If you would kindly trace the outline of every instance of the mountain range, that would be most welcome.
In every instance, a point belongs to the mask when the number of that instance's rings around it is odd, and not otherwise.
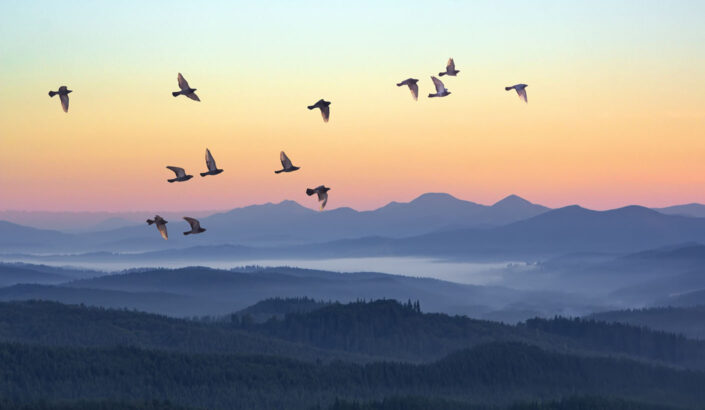
[[[201,225],[208,230],[204,235],[184,236],[180,233],[187,230],[187,224],[179,219],[171,219],[167,227],[170,232],[169,242],[161,240],[155,229],[144,224],[97,232],[70,233],[32,228],[8,222],[0,222],[0,245],[7,261],[8,255],[17,253],[72,254],[107,252],[96,259],[114,258],[113,253],[129,253],[132,258],[140,259],[171,258],[184,259],[190,254],[219,259],[296,257],[303,258],[375,256],[424,256],[450,258],[515,258],[535,260],[573,252],[606,252],[614,254],[627,253],[687,242],[705,242],[705,218],[686,216],[670,208],[662,212],[639,206],[631,206],[605,211],[594,211],[575,205],[552,210],[512,195],[490,206],[458,199],[446,194],[431,193],[422,195],[407,204],[394,202],[373,211],[356,211],[346,207],[318,213],[289,200],[276,204],[253,205],[201,218]]]

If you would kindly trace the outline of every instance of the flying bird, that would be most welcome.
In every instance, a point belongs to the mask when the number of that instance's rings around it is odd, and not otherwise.
[[[311,197],[313,194],[317,194],[319,203],[321,201],[320,209],[323,210],[327,203],[328,196],[328,192],[331,188],[321,185],[313,189],[307,187],[306,194]]]
[[[62,86],[57,90],[59,91],[49,91],[48,95],[51,97],[58,94],[60,99],[61,104],[64,112],[67,113],[69,108],[69,99],[68,94],[72,92],[72,90],[68,90],[66,86]]]
[[[516,85],[505,87],[505,90],[508,91],[514,89],[516,92],[519,98],[524,100],[525,103],[528,103],[528,99],[526,90],[527,84],[516,84]]]
[[[222,169],[218,169],[216,165],[215,161],[209,150],[210,149],[206,149],[206,154],[205,154],[207,169],[208,167],[208,171],[200,174],[203,178],[204,177],[208,175],[216,175],[222,173],[223,171]]]
[[[176,177],[176,178],[166,180],[171,183],[176,182],[181,182],[186,181],[192,178],[194,176],[190,175],[187,175],[184,169],[179,167],[169,166],[165,168],[169,169],[175,173]]]
[[[147,221],[146,221],[148,225],[156,224],[156,226],[163,239],[168,240],[168,237],[166,225],[169,221],[164,220],[161,216],[157,215],[152,219],[147,219]]]
[[[446,66],[446,70],[445,72],[441,72],[440,71],[439,76],[449,75],[447,76],[456,76],[458,72],[460,71],[455,69],[455,64],[453,58],[449,58],[449,59]]]
[[[326,124],[329,120],[330,112],[330,107],[331,102],[320,99],[314,104],[307,107],[310,110],[314,110],[312,109],[318,108],[321,110],[321,114],[323,119]]]
[[[177,79],[180,90],[176,92],[172,92],[172,96],[176,97],[180,95],[183,95],[195,101],[200,101],[199,97],[195,93],[196,89],[190,87],[188,83],[184,78],[181,73],[178,73]]]
[[[277,174],[284,172],[292,172],[297,170],[301,168],[294,166],[293,166],[290,160],[283,150],[280,153],[280,160],[283,168],[280,170],[273,171]]]
[[[419,89],[417,84],[418,80],[418,79],[409,78],[397,84],[395,84],[399,87],[406,85],[408,86],[414,99],[414,100],[418,100],[418,91]]]
[[[428,96],[429,98],[436,97],[444,97],[450,94],[451,94],[451,92],[447,90],[442,82],[437,78],[433,76],[431,76],[431,78],[433,82],[436,89],[436,93],[434,94],[429,94]]]
[[[194,234],[198,234],[206,231],[206,229],[202,228],[201,229],[200,223],[199,221],[193,218],[187,217],[183,217],[183,219],[187,221],[191,227],[191,231],[183,232],[184,235]]]

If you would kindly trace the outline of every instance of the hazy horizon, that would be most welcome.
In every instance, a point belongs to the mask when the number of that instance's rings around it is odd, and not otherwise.
[[[496,199],[482,202],[469,197],[465,198],[446,192],[425,192],[417,194],[413,194],[408,198],[398,199],[390,198],[388,202],[368,207],[357,207],[345,205],[326,207],[327,211],[339,209],[350,209],[360,212],[373,211],[393,203],[409,203],[425,195],[449,195],[458,200],[469,202],[485,206],[492,206],[505,199],[512,197],[518,197],[533,204],[544,206],[551,209],[558,209],[569,206],[579,206],[583,208],[598,211],[604,211],[633,206],[640,206],[655,209],[686,205],[705,205],[705,200],[701,202],[685,202],[661,201],[657,204],[630,202],[607,207],[591,207],[580,203],[567,201],[559,206],[554,206],[514,193],[502,195]],[[161,212],[169,213],[190,212],[196,212],[203,215],[222,212],[227,212],[232,210],[254,206],[269,205],[277,205],[287,202],[293,202],[305,208],[316,211],[320,210],[318,204],[304,198],[295,199],[285,198],[278,200],[247,203],[221,208],[180,208],[160,207]],[[59,214],[138,214],[155,212],[155,209],[84,209],[78,209],[56,210],[44,208],[30,209],[0,208],[0,213],[36,213]]]

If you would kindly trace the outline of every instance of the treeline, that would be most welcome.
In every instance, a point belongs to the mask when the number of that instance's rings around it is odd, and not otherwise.
[[[610,323],[578,318],[569,319],[557,317],[553,319],[533,319],[526,321],[525,326],[530,329],[538,330],[544,333],[552,334],[579,341],[582,347],[593,351],[624,354],[681,365],[692,368],[705,369],[705,342],[688,339],[684,336],[620,323]]]
[[[44,301],[28,301],[24,302],[0,302],[0,341],[59,346],[92,347],[128,346],[193,353],[266,354],[294,357],[306,360],[327,360],[340,359],[358,361],[363,360],[341,352],[330,352],[281,340],[277,340],[237,329],[229,325],[205,323],[128,310],[109,309]]]
[[[260,323],[240,319],[222,322],[200,322],[131,311],[67,305],[51,302],[20,302],[0,303],[0,341],[59,346],[99,347],[126,346],[193,353],[249,354],[275,355],[313,361],[345,360],[362,363],[374,360],[401,360],[411,362],[426,362],[438,359],[455,351],[491,342],[522,342],[557,351],[628,356],[705,371],[705,342],[640,327],[581,319],[535,319],[516,326],[458,316],[422,313],[418,302],[410,301],[403,303],[390,300],[344,304],[334,303],[315,308],[320,303],[309,299],[271,299],[259,311],[281,309],[295,312]],[[302,307],[307,312],[296,312],[296,306]]]
[[[371,401],[394,395],[415,395],[427,397],[442,397],[461,402],[506,405],[516,401],[578,394],[611,396],[647,402],[694,407],[705,402],[705,374],[649,365],[624,359],[582,357],[548,352],[535,347],[516,343],[493,343],[462,351],[434,363],[419,365],[390,362],[379,362],[362,365],[341,362],[319,364],[275,357],[223,355],[204,355],[145,350],[124,347],[105,349],[65,348],[8,344],[0,344],[0,396],[12,403],[54,402],[58,400],[132,400],[147,399],[168,400],[179,405],[217,409],[269,409],[273,408],[306,409],[316,405],[329,406],[335,399]]]
[[[286,314],[299,313],[307,313],[333,303],[330,301],[326,302],[318,301],[312,298],[305,297],[297,298],[283,298],[277,297],[263,300],[238,312],[234,313],[230,316],[230,320],[234,323],[242,323],[246,324],[263,322],[272,318],[282,319]]]
[[[705,339],[705,305],[688,307],[661,307],[603,312],[588,316],[589,319],[610,322],[616,322],[628,324],[636,326],[645,326],[652,329],[681,334],[691,338]],[[705,304],[705,298],[701,301]]]
[[[315,346],[323,349],[338,350],[411,361],[433,360],[457,350],[493,341],[520,341],[544,347],[570,351],[593,352],[630,356],[673,364],[695,369],[705,369],[705,342],[688,339],[683,336],[624,324],[598,322],[593,320],[557,318],[551,319],[534,319],[515,326],[458,316],[422,313],[418,305],[410,301],[404,304],[391,300],[328,305],[307,313],[290,313],[281,320],[270,320],[260,324],[234,322],[234,326],[266,336]]]
[[[233,322],[236,327],[270,337],[311,345],[325,349],[354,352],[400,360],[419,361],[436,359],[454,351],[493,341],[529,341],[515,327],[494,322],[471,319],[464,316],[422,313],[418,302],[408,301],[405,305],[394,300],[378,300],[369,302],[362,301],[346,304],[334,303],[306,313],[289,313],[281,320],[270,320],[259,324],[245,321]]]

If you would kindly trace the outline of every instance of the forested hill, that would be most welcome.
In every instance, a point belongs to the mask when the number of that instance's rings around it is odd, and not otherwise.
[[[282,319],[285,315],[293,313],[307,313],[318,309],[332,303],[319,301],[308,297],[294,298],[282,298],[277,297],[265,299],[236,313],[233,315],[241,320],[244,317],[246,321],[261,322],[274,318]]]
[[[49,402],[64,400],[96,400],[107,398],[112,400],[167,399],[177,404],[212,409],[246,408],[251,410],[281,408],[294,410],[332,404],[335,399],[368,401],[395,395],[417,395],[429,398],[445,398],[466,402],[507,405],[517,401],[558,398],[573,395],[599,395],[660,404],[694,408],[705,402],[705,373],[679,370],[645,364],[624,359],[585,357],[548,352],[535,347],[517,343],[492,343],[461,351],[436,362],[419,365],[389,362],[380,362],[363,365],[343,363],[317,364],[282,358],[258,356],[190,354],[121,347],[105,349],[71,348],[0,344],[0,380],[0,398],[13,402],[34,402],[38,396]]]
[[[651,328],[684,335],[691,338],[701,339],[705,339],[705,304],[686,307],[659,307],[603,312],[590,315],[589,318],[601,321],[624,323],[639,326],[645,326]],[[700,299],[705,303],[705,298]]]
[[[418,363],[436,360],[455,351],[491,342],[522,342],[561,352],[597,355],[615,355],[705,371],[705,342],[634,326],[575,319],[537,319],[515,326],[457,316],[422,313],[418,302],[401,303],[390,300],[344,304],[319,304],[307,299],[273,300],[252,308],[253,312],[309,310],[302,313],[276,314],[284,318],[255,323],[247,314],[233,314],[231,320],[213,321],[187,320],[125,310],[115,310],[37,301],[0,303],[0,341],[49,345],[53,346],[102,347],[127,346],[193,353],[246,354],[273,355],[311,361],[342,360],[361,363],[377,360],[399,360]]]
[[[24,302],[0,302],[0,341],[54,346],[97,347],[131,346],[149,349],[160,349],[190,353],[255,354],[289,356],[305,360],[331,360],[368,361],[372,358],[347,353],[325,350],[310,346],[274,339],[238,329],[233,326],[181,319],[141,312],[62,304],[48,301],[28,301]]]
[[[621,355],[705,370],[705,342],[688,339],[679,335],[622,324],[611,324],[589,320],[556,318],[552,319],[535,319],[516,326],[458,316],[422,313],[418,304],[410,302],[403,304],[390,300],[344,304],[332,304],[310,312],[287,314],[283,320],[272,320],[256,325],[237,317],[234,324],[243,329],[266,336],[314,346],[324,349],[340,350],[409,361],[433,360],[456,350],[494,341],[520,341],[551,349],[576,352]]]

